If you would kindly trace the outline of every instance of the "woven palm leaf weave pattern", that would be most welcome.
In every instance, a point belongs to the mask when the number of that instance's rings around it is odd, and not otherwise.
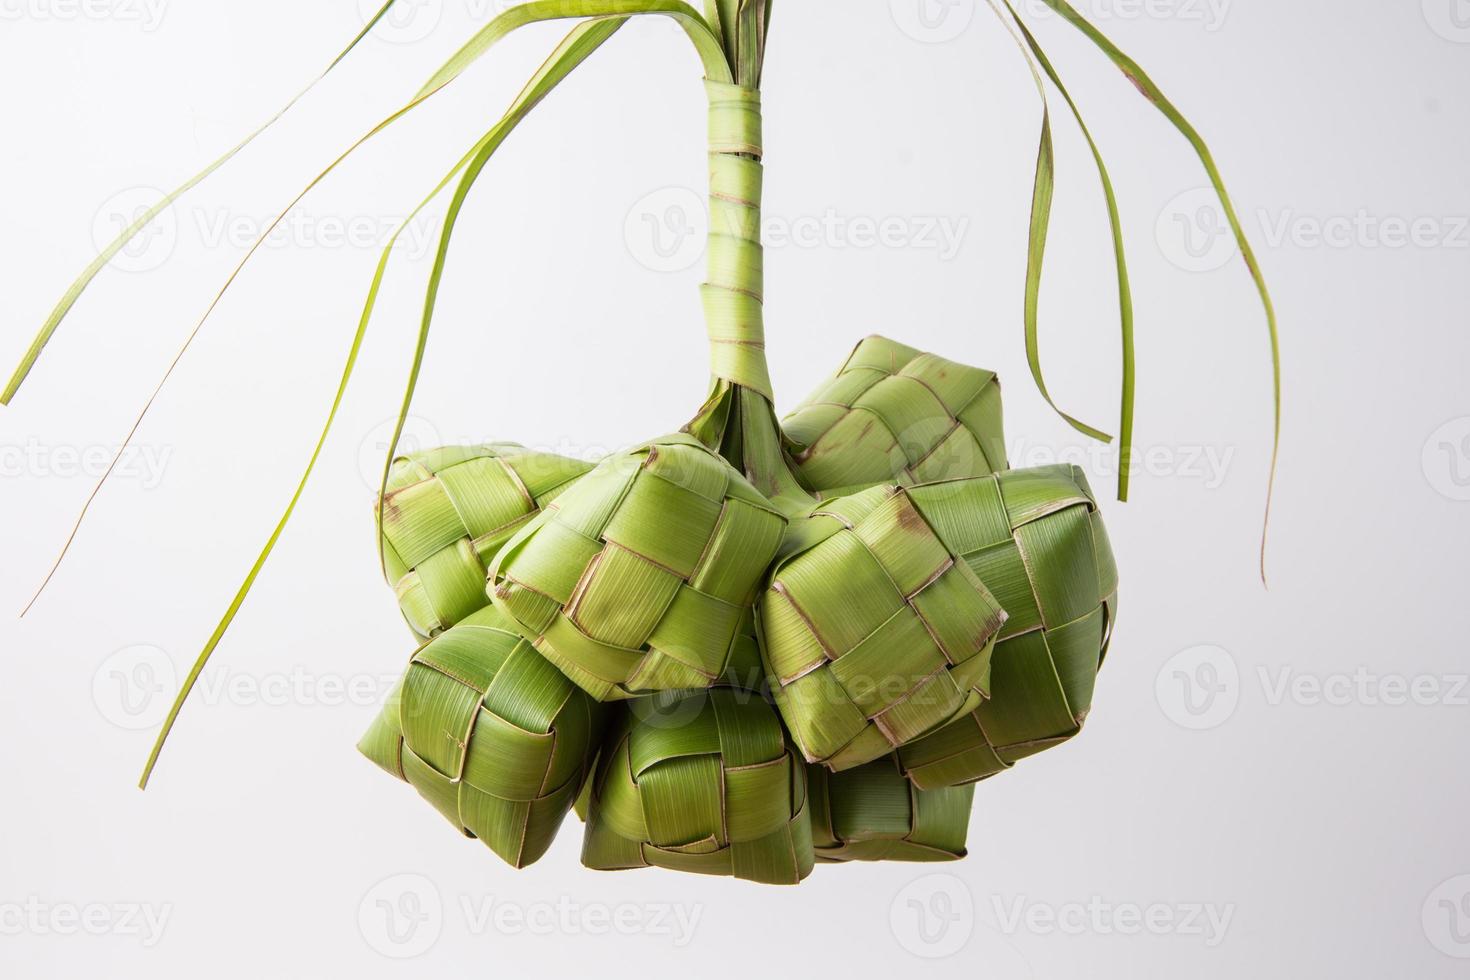
[[[880,487],[825,503],[794,527],[787,544],[793,551],[777,564],[759,607],[765,661],[777,703],[807,759],[839,770],[867,763],[976,708],[989,691],[991,651],[1007,614],[981,580],[942,540],[903,487]],[[947,511],[934,516],[953,522],[964,518]]]
[[[512,867],[525,867],[543,856],[582,788],[600,741],[603,709],[558,672],[492,608],[484,608],[418,650],[391,700],[360,744],[360,750],[383,769],[409,783],[466,835],[479,838]]]
[[[1019,760],[1069,740],[1079,732],[1090,709],[1096,677],[1105,656],[1116,612],[1118,574],[1111,546],[1093,494],[1080,468],[1063,465],[1003,473],[994,477],[915,488],[910,496],[946,542],[989,587],[1009,614],[992,657],[992,697],[964,719],[900,749],[903,768],[918,787],[947,786],[986,778],[1014,765]]]
[[[512,443],[475,447],[449,447],[395,458],[381,508],[384,541],[384,566],[409,626],[421,640],[442,632],[487,604],[485,589],[486,569],[505,542],[571,483],[591,469],[591,464],[549,454],[532,452]]]
[[[839,370],[781,423],[801,480],[825,496],[884,481],[908,485],[938,480],[987,475],[1007,468],[1000,386],[994,373],[955,363],[875,335],[862,341]]]
[[[966,844],[974,791],[973,785],[921,790],[905,777],[894,757],[890,756],[837,774],[821,766],[808,767],[813,842],[818,862],[875,861],[940,862],[957,860],[966,856]]]
[[[597,700],[616,700],[641,693],[711,687],[730,669],[753,599],[784,534],[787,520],[726,462],[689,436],[673,436],[605,462],[571,488],[506,545],[490,572],[494,602],[548,659]]]
[[[789,741],[774,710],[763,700],[746,692],[717,689],[681,698],[664,699],[648,708],[626,714],[624,727],[605,750],[592,788],[590,816],[584,841],[583,864],[600,871],[649,867],[733,877],[769,884],[796,884],[809,874],[815,861],[808,810],[806,767]]]

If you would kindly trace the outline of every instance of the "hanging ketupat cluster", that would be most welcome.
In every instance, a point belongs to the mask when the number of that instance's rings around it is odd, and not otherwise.
[[[361,745],[388,772],[411,783],[459,828],[519,867],[541,856],[572,795],[564,768],[511,792],[495,788],[494,770],[535,777],[546,773],[546,738],[555,739],[564,759],[598,759],[585,774],[583,864],[601,870],[656,867],[790,885],[820,862],[956,859],[964,855],[975,782],[1079,731],[1111,630],[1117,576],[1091,491],[1074,467],[1008,471],[997,376],[875,336],[861,342],[833,377],[777,426],[765,357],[760,203],[763,178],[758,32],[736,33],[729,55],[736,82],[709,78],[712,224],[705,300],[714,382],[709,402],[686,428],[583,470],[575,462],[507,446],[439,450],[394,461],[380,511],[387,572],[416,635],[446,630],[416,654],[403,688]],[[477,606],[496,628],[513,630],[563,681],[469,665],[439,687],[458,692],[460,708],[412,716],[415,689],[470,622],[454,625]],[[505,700],[539,705],[520,745],[503,737]],[[603,704],[601,728],[557,724],[564,713],[580,722],[589,699]],[[442,749],[431,757],[414,748],[423,740]],[[483,825],[493,801],[504,821]],[[505,646],[480,642],[487,657]]]
[[[578,22],[512,104],[403,225],[457,179],[433,267],[394,446],[412,403],[454,226],[470,190],[504,140],[541,101],[634,16],[669,17],[684,29],[702,61],[709,104],[710,237],[703,300],[713,381],[707,402],[684,428],[595,465],[503,444],[388,456],[377,513],[381,562],[418,644],[399,686],[360,746],[369,759],[415,788],[454,825],[518,868],[542,858],[573,806],[586,817],[583,863],[600,870],[656,867],[785,884],[800,882],[817,863],[883,860],[930,861],[963,858],[976,783],[1077,734],[1088,714],[1114,620],[1118,577],[1095,497],[1076,466],[1009,469],[996,376],[876,336],[862,342],[832,377],[779,424],[765,356],[761,75],[772,0],[707,0],[702,12],[679,0],[529,0],[493,17],[409,102],[363,136],[325,172],[453,81],[492,46],[526,24],[569,19]],[[355,367],[393,246],[389,242],[378,265],[325,425],[292,500],[178,694],[146,767],[145,785],[182,706],[279,539],[312,473]],[[1200,155],[1266,306],[1281,416],[1275,320],[1259,269],[1204,143],[1149,77],[1063,0],[1042,1],[1088,37],[1185,136]],[[1037,311],[1055,164],[1048,112],[1038,153],[1025,306],[1028,363],[1044,396],[1037,341]],[[73,284],[42,328],[0,400],[8,404],[63,318],[102,267],[179,196],[237,154],[263,127],[128,227]],[[1119,496],[1126,496],[1133,421],[1132,307],[1113,186],[1085,128],[1100,171],[1116,248],[1124,345]],[[1024,51],[1045,97],[1044,76],[1078,109],[1009,0],[990,1]],[[396,4],[388,0],[329,72]]]
[[[453,568],[485,558],[478,610],[416,652],[401,690],[362,743],[363,752],[517,867],[539,858],[586,777],[589,810],[582,860],[596,870],[658,867],[777,883],[798,883],[816,863],[882,860],[933,861],[963,858],[975,783],[1079,731],[1113,622],[1117,575],[1095,502],[1080,471],[1068,466],[993,473],[991,447],[1004,445],[998,401],[984,406],[981,423],[960,421],[974,402],[995,392],[994,376],[873,337],[794,419],[809,418],[862,362],[902,351],[936,381],[938,392],[921,382],[917,410],[900,407],[903,399],[835,401],[829,424],[862,434],[852,442],[818,433],[806,458],[840,477],[888,465],[884,482],[827,500],[815,484],[800,514],[763,496],[727,462],[689,435],[668,437],[606,461],[547,498],[544,492],[576,464],[503,446],[436,451],[397,459],[383,509],[385,529],[435,525],[434,554],[454,554]],[[423,620],[424,571],[392,563],[403,613],[417,633]],[[930,482],[900,486],[916,462],[944,445],[965,447],[927,465]],[[535,704],[516,741],[503,704]],[[506,668],[537,650],[543,670]],[[547,772],[548,738],[562,754],[563,768]],[[517,520],[523,527],[494,552],[495,535]],[[497,514],[477,535],[464,514]],[[970,398],[943,398],[948,378]],[[482,461],[468,473],[445,461]],[[434,519],[452,494],[458,507]],[[575,764],[597,756],[596,771]]]

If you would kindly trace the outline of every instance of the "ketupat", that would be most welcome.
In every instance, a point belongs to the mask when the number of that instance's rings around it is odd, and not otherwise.
[[[837,774],[819,765],[808,768],[813,843],[819,863],[865,861],[943,862],[964,859],[975,787],[971,785],[921,790],[906,778],[891,755]]]
[[[537,861],[546,851],[582,789],[599,744],[604,710],[547,663],[493,608],[474,613],[418,650],[388,704],[358,746],[362,752],[387,772],[407,782],[466,835],[479,838],[506,862],[519,869]]]
[[[1002,474],[995,482],[955,483],[980,457],[954,456],[951,471],[934,474],[944,483],[920,488],[914,496],[927,501],[926,516],[934,517],[946,542],[965,552],[973,569],[986,584],[1007,590],[999,605],[1021,613],[1004,627],[994,656],[993,697],[964,718],[904,745],[899,754],[904,770],[920,787],[931,788],[975,781],[1002,771],[1021,759],[1065,742],[1079,733],[1091,704],[1092,687],[1116,616],[1117,571],[1094,496],[1082,472],[1074,467],[1050,467]],[[861,375],[854,388],[867,391],[922,357],[912,349],[878,337],[866,339],[841,371],[792,415],[799,425],[821,424],[863,412],[878,419],[880,412],[852,406],[862,400],[833,398],[832,393],[849,373]],[[825,470],[831,485],[807,478],[817,492],[828,492],[863,466],[876,473],[884,457],[871,447],[897,446],[889,437],[894,427],[880,422],[883,437],[868,444],[828,443]],[[828,683],[828,696],[803,711],[818,711],[829,726],[851,709]],[[1087,508],[1093,544],[1088,549],[1060,515],[1074,507]],[[1075,576],[1069,587],[1082,590],[1077,623],[1066,617],[1072,594],[1052,588],[1046,580],[1070,572]],[[999,411],[974,440],[1003,446]],[[938,431],[945,417],[933,410],[910,425],[914,431]],[[904,480],[904,455],[898,452],[890,479]],[[1004,488],[1018,501],[1035,496],[1026,506],[1011,507],[1000,498]],[[845,405],[842,415],[829,409],[832,405]],[[957,370],[989,375],[957,364]],[[812,722],[802,719],[797,732]]]
[[[489,573],[494,602],[546,657],[593,697],[605,701],[670,690],[693,690],[713,686],[728,671],[746,615],[785,531],[787,520],[728,463],[689,436],[675,436],[606,461],[578,482],[505,545]]]
[[[512,443],[488,446],[439,448],[395,459],[379,511],[383,534],[384,570],[399,599],[400,608],[415,635],[422,641],[438,634],[489,603],[485,593],[486,570],[504,544],[570,484],[593,468],[589,463],[531,451]]]
[[[788,446],[803,484],[825,497],[843,494],[844,490],[889,482],[909,485],[937,480],[986,475],[1008,468],[999,382],[994,373],[949,361],[876,335],[862,341],[839,370],[781,422]]]
[[[934,394],[939,410],[914,383],[921,378],[894,378],[918,358],[885,372],[866,404],[852,379],[817,397],[836,406],[816,406],[815,414],[794,417],[785,438],[775,423],[773,396],[765,360],[762,317],[763,263],[760,242],[761,163],[760,77],[770,12],[769,0],[709,0],[702,15],[686,4],[667,0],[532,0],[494,18],[408,103],[354,144],[354,149],[443,88],[490,47],[521,26],[547,20],[583,18],[520,95],[504,118],[487,132],[438,188],[459,179],[431,276],[408,392],[403,399],[395,443],[413,398],[452,229],[466,195],[497,148],[525,116],[631,16],[670,16],[685,29],[704,64],[710,107],[712,233],[709,248],[710,274],[704,292],[714,382],[708,402],[685,431],[707,450],[728,460],[778,515],[795,520],[792,540],[801,545],[803,529],[817,526],[808,489],[841,498],[828,506],[841,506],[854,495],[840,486],[817,486],[832,480],[896,484],[877,493],[910,500],[952,557],[963,557],[944,573],[960,579],[968,567],[979,584],[975,597],[988,593],[1000,604],[995,616],[1013,615],[1000,644],[993,652],[994,698],[951,726],[913,741],[901,737],[887,742],[906,741],[898,757],[915,787],[979,779],[1020,755],[1070,734],[1081,724],[1090,702],[1092,682],[1110,628],[1116,581],[1090,493],[1078,489],[1086,504],[1068,490],[1061,491],[1068,501],[1052,512],[1028,511],[1020,521],[1009,510],[1004,514],[1009,540],[976,538],[974,551],[965,550],[964,526],[984,513],[982,507],[948,526],[937,513],[946,509],[927,481],[947,477],[977,477],[980,469],[995,470],[1004,466],[1004,446],[992,453],[986,440],[998,438],[999,410],[984,400],[997,394],[981,385],[978,419],[967,419],[962,397]],[[595,866],[627,865],[625,848],[613,844],[632,841],[638,849],[638,862],[677,866],[701,864],[700,870],[721,870],[760,880],[800,880],[809,868],[802,836],[811,832],[803,792],[805,767],[795,764],[782,802],[791,815],[784,831],[790,843],[791,861],[779,865],[766,853],[753,867],[743,867],[732,852],[727,868],[719,868],[721,850],[734,851],[730,826],[715,827],[710,812],[700,810],[701,795],[694,793],[674,807],[674,814],[691,818],[678,828],[621,825],[630,836],[605,835],[623,814],[611,814],[603,807],[629,788],[620,781],[611,796],[592,794],[590,821],[602,836],[589,839],[587,854]],[[497,550],[501,528],[489,520],[455,515],[422,539],[404,538],[417,546],[383,544],[389,575],[408,582],[400,596],[411,624],[424,635],[444,630],[480,601],[466,585],[478,566],[508,562],[506,549]],[[145,784],[181,707],[210,656],[231,623],[293,513],[334,420],[355,364],[392,249],[384,249],[327,421],[297,491],[179,693],[144,773]],[[1276,381],[1276,432],[1280,432],[1280,367],[1274,315],[1257,265],[1215,168],[1198,136],[1143,71],[1079,16],[1065,0],[1043,0],[1095,43],[1192,143],[1204,163],[1266,306]],[[1053,159],[1049,114],[1045,122],[1035,188],[1026,311],[1028,359],[1043,394],[1036,341],[1036,307],[1049,213]],[[1132,431],[1133,374],[1131,305],[1111,184],[1101,170],[1117,245],[1124,346],[1124,374],[1121,440],[1120,493],[1126,490]],[[839,793],[823,797],[831,816],[839,800],[845,813],[861,815],[893,793],[892,757],[847,773],[839,784],[821,774],[824,787],[841,786]],[[94,263],[63,297],[0,398],[7,403],[68,310],[101,266]],[[828,851],[874,851],[869,845],[897,832],[897,823],[878,826],[867,820],[851,820],[838,837],[836,821],[830,821],[822,845]],[[759,726],[769,747],[787,744],[779,719],[758,698],[721,689],[702,696],[708,704],[737,703],[750,718],[763,717]],[[738,660],[749,664],[753,651],[750,618],[742,615],[721,676],[716,676],[714,658],[697,657],[699,682],[726,683]],[[958,664],[947,663],[939,672],[977,675],[964,700],[983,694],[986,640]],[[431,798],[445,808],[451,792],[464,792],[451,774],[455,759],[445,759],[424,784]],[[965,804],[945,819],[945,834],[931,840],[918,808],[914,808],[915,827],[925,829],[925,839],[951,855],[957,854],[955,815]],[[493,680],[498,675],[494,649],[478,647],[470,659],[472,676]],[[1013,673],[1024,679],[1050,668],[1053,684],[1034,687],[1006,682],[1002,661],[1020,666]],[[394,745],[390,712],[388,725],[371,733],[366,746],[377,758]],[[1061,82],[1033,38],[1021,27],[1023,46],[1058,87]],[[770,792],[750,798],[764,828],[777,794]],[[883,433],[850,420],[864,411],[883,423],[894,443],[886,447]],[[526,512],[531,523],[517,535],[531,541],[551,520]],[[127,230],[103,255],[112,254],[158,213],[158,208]],[[524,655],[533,639],[547,647],[544,629],[534,637],[504,637]],[[639,738],[653,744],[678,744],[664,728]],[[453,627],[436,639],[440,652],[461,642]],[[430,663],[415,663],[409,675],[415,682],[434,675]],[[652,751],[649,772],[656,773],[675,755]],[[413,530],[384,508],[384,532],[393,523],[395,532]],[[974,790],[967,788],[932,799],[966,802]],[[1023,497],[1029,475],[992,478],[994,486],[1012,478]],[[650,732],[620,707],[630,731]],[[458,693],[464,701],[479,691],[484,684],[471,683]],[[543,660],[532,658],[567,687],[572,685]],[[1091,573],[1082,557],[1087,537],[1091,538]],[[732,728],[729,722],[715,717],[716,736]],[[779,765],[772,751],[762,756],[761,766]],[[483,610],[469,613],[468,623],[496,613]],[[524,847],[506,858],[520,864],[528,852]],[[1037,608],[1027,610],[1023,576]],[[456,561],[460,563],[440,581],[438,561],[448,568]],[[541,618],[515,628],[533,634]],[[599,769],[612,776],[610,757],[605,754]],[[872,674],[878,678],[895,666],[878,664]],[[456,808],[452,817],[464,830],[468,822]],[[1039,624],[1022,633],[1030,613]],[[750,814],[741,813],[741,830],[747,832]],[[1045,656],[1031,649],[1040,635]],[[972,439],[982,452],[969,452],[966,439]],[[390,0],[373,20],[377,21],[394,5]],[[693,832],[706,833],[711,840],[687,838]],[[940,425],[963,422],[964,432]],[[607,689],[598,696],[632,693]],[[902,554],[896,567],[903,567],[910,557]],[[722,773],[725,763],[723,744],[719,749]],[[946,434],[959,440],[956,445],[946,444]],[[800,458],[795,462],[786,454],[787,447]],[[533,511],[543,503],[532,494]],[[1014,567],[1019,555],[1024,576]],[[954,486],[978,487],[974,480]],[[650,848],[659,862],[646,860]],[[1008,642],[1023,652],[1013,656]],[[905,588],[898,590],[905,600],[911,597]],[[782,759],[795,759],[789,747]],[[921,502],[929,495],[929,513]],[[396,774],[409,775],[401,764]],[[395,504],[406,509],[406,497]],[[1019,612],[1006,606],[1017,601]],[[535,835],[522,833],[523,842]],[[821,424],[835,415],[829,427]],[[433,569],[425,579],[425,565]]]
[[[746,692],[716,689],[691,695],[639,702],[639,711],[626,710],[624,728],[605,746],[592,789],[582,863],[596,870],[625,870],[648,867],[733,877],[769,884],[797,884],[810,873],[814,864],[805,767],[774,711],[765,701]]]
[[[762,649],[776,702],[808,760],[839,770],[867,763],[975,709],[989,692],[991,651],[1007,614],[984,584],[941,540],[903,488],[880,487],[824,503],[794,526],[759,606]]]
[[[947,543],[992,590],[1010,615],[992,655],[992,697],[967,718],[899,749],[902,768],[919,787],[930,788],[970,782],[998,773],[1026,757],[1069,740],[1080,731],[1091,707],[1095,678],[1106,654],[1116,614],[1118,576],[1111,546],[1094,497],[1082,471],[1071,465],[1005,472],[991,478],[932,485],[913,490],[914,502]]]

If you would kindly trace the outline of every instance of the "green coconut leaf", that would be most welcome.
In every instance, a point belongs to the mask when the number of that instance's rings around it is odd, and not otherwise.
[[[349,55],[387,13],[397,0],[388,0],[323,71],[278,111],[229,150],[162,199],[130,225],[93,260],[67,290],[47,318],[0,396],[0,405],[8,405],[26,379],[39,356],[71,309],[94,279],[125,246],[179,198],[229,162],[289,111]]]
[[[706,21],[696,10],[680,0],[534,0],[509,9],[481,29],[434,74],[419,93],[421,97],[441,89],[460,74],[500,40],[521,27],[550,20],[613,16],[666,16],[682,27],[696,48],[709,78],[714,81],[733,82],[730,66],[718,37]]]
[[[716,38],[688,4],[663,0],[537,0],[520,5],[496,17],[436,72],[411,100],[357,139],[310,182],[260,234],[230,274],[163,373],[110,462],[90,492],[62,548],[22,615],[34,605],[59,569],[97,497],[129,447],[156,400],[222,300],[260,248],[303,199],[360,148],[451,83],[490,48],[516,30],[530,24],[554,20],[609,16],[660,15],[671,17],[685,27],[705,61],[705,67],[711,78],[728,80],[731,76]],[[454,173],[468,165],[477,151],[473,151]],[[48,337],[56,325],[42,332]],[[147,225],[145,220],[131,234]],[[62,309],[56,323],[66,314]]]
[[[545,0],[512,9],[476,34],[425,86],[425,92],[448,83],[496,42],[520,26],[542,20],[612,13],[628,16],[668,16],[685,29],[700,54],[709,80],[729,82],[733,79],[719,40],[707,23],[687,4],[673,0]],[[420,327],[404,395],[384,463],[379,498],[386,489],[392,461],[408,417],[417,388],[452,235],[464,203],[498,143],[483,144],[468,165],[453,196],[441,232],[428,283]],[[385,562],[380,517],[379,550],[381,563]]]
[[[340,380],[326,420],[304,472],[286,508],[240,588],[186,678],[166,718],[140,780],[140,786],[145,789],[182,707],[223,636],[230,626],[285,529],[306,487],[335,419],[354,369],[384,276],[392,248],[391,242],[384,251],[374,275],[364,310],[353,338]],[[473,160],[488,146],[498,146],[533,108],[621,26],[622,19],[590,21],[575,28],[517,98],[511,109],[480,143],[469,159]],[[397,231],[394,238],[452,178],[452,173]]]
[[[1009,16],[1009,21],[1002,15],[1002,21],[1022,45],[1022,50],[1032,62],[1032,74],[1035,79],[1037,64],[1063,97],[1089,146],[1099,174],[1108,213],[1117,274],[1122,342],[1122,389],[1120,418],[1118,496],[1121,501],[1127,501],[1129,492],[1134,424],[1135,386],[1134,310],[1119,208],[1113,184],[1100,150],[1076,103],[1061,80],[1053,64],[1008,0],[1000,0]],[[1040,267],[1039,260],[1035,267],[1036,281],[1032,282],[1028,269],[1027,318],[1028,355],[1034,376],[1040,377],[1040,365],[1035,359],[1037,354],[1036,331],[1037,290],[1039,286]],[[1043,153],[1051,154],[1049,129],[1044,135]],[[991,0],[991,7],[1000,15],[996,0]],[[1041,228],[1043,250],[1046,223]],[[1045,204],[1050,205],[1051,196],[1048,188]],[[1037,226],[1033,221],[1033,237]]]
[[[1113,438],[1101,430],[1081,421],[1060,408],[1049,391],[1041,365],[1038,320],[1041,281],[1044,268],[1055,184],[1055,154],[1049,102],[1043,80],[1035,65],[1028,58],[1028,66],[1042,101],[1043,111],[1041,131],[1035,171],[1028,239],[1028,255],[1024,311],[1023,315],[1028,366],[1036,386],[1048,405],[1070,425],[1091,438],[1107,443]]]
[[[1239,249],[1258,292],[1266,316],[1272,361],[1274,412],[1273,443],[1261,548],[1261,572],[1264,581],[1266,573],[1266,540],[1279,461],[1282,423],[1282,373],[1279,328],[1273,301],[1255,253],[1243,228],[1212,153],[1196,129],[1143,69],[1094,26],[1081,16],[1067,0],[1044,0],[1045,4],[1087,37],[1169,121],[1191,145],[1204,167],[1224,211]]]
[[[517,99],[512,108],[435,191],[430,200],[463,168],[466,172],[452,200],[429,281],[424,310],[405,395],[385,464],[379,491],[386,490],[390,467],[417,385],[453,226],[473,183],[505,138],[545,96],[631,16],[669,16],[683,27],[699,51],[710,79],[728,82],[732,77],[717,39],[703,19],[689,5],[671,0],[536,0],[508,10],[479,31],[429,81],[412,100],[365,135],[302,193],[302,197],[355,149],[453,81],[500,40],[528,24],[562,19],[595,18],[577,27]],[[310,461],[287,508],[229,608],[188,675],[166,719],[139,784],[145,787],[184,702],[244,601],[294,511],[328,435],[355,364],[363,336],[373,311],[394,241],[412,217],[398,229],[379,262],[335,400]],[[251,250],[252,254],[274,229],[272,225]],[[381,563],[383,537],[380,517],[379,534]]]

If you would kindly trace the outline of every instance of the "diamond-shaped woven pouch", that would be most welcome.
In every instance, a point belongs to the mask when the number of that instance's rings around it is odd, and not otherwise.
[[[686,696],[661,696],[628,704],[622,730],[606,743],[593,785],[582,859],[586,866],[600,870],[621,870],[653,866],[678,871],[735,877],[770,884],[796,884],[809,874],[814,863],[808,806],[806,766],[789,742],[773,709],[759,696],[722,688]]]
[[[489,603],[485,590],[486,568],[507,540],[570,484],[592,469],[592,464],[528,450],[513,443],[483,446],[442,448],[400,457],[393,464],[382,508],[386,572],[410,627],[421,640],[440,633]]]
[[[910,497],[947,543],[989,587],[1009,615],[992,656],[991,698],[964,719],[901,748],[899,755],[903,768],[918,787],[938,787],[970,782],[998,773],[1024,758],[1066,741],[1079,732],[1091,706],[1096,676],[1105,655],[1116,613],[1117,571],[1107,533],[1084,474],[1073,465],[1005,472],[994,477],[914,488]]]
[[[923,790],[906,778],[891,756],[836,774],[819,765],[808,768],[813,842],[819,862],[878,861],[939,862],[964,858],[974,791],[973,785]]]
[[[911,499],[909,490],[889,486],[822,503],[809,517],[794,522],[759,606],[762,650],[773,694],[781,714],[807,759],[838,771],[867,763],[975,709],[988,691],[991,649],[1006,616],[1002,606],[965,562],[949,549]]]
[[[419,649],[387,705],[358,748],[381,768],[412,785],[466,835],[481,839],[500,857],[515,867],[525,867],[543,856],[583,786],[599,743],[604,709],[566,679],[513,630],[500,613],[487,606]]]
[[[826,495],[840,495],[844,489],[891,482],[908,485],[938,480],[987,475],[1007,468],[1000,386],[994,373],[949,361],[875,335],[861,342],[839,371],[783,420],[782,427],[799,475],[806,485]]]
[[[688,436],[673,436],[604,462],[568,490],[506,545],[490,572],[494,602],[554,665],[598,700],[615,700],[656,691],[702,689],[716,684],[748,646],[750,606],[784,534],[786,519],[729,464]]]

